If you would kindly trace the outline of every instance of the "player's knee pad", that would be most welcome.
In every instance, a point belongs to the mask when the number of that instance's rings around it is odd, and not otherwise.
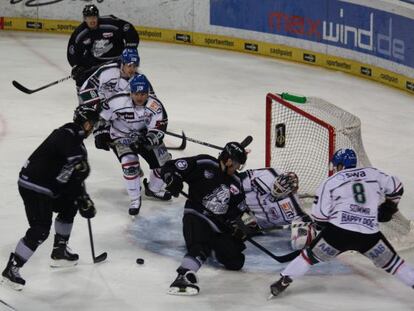
[[[222,256],[216,254],[217,259],[220,263],[224,265],[224,267],[228,270],[237,271],[243,268],[245,260],[245,256],[243,253],[239,253],[237,256],[229,257],[220,257]]]
[[[136,156],[130,155],[129,155],[122,158],[121,162],[124,178],[129,180],[138,178],[140,173],[140,165],[139,160]]]
[[[381,239],[373,246],[373,247],[363,254],[365,256],[369,258],[373,262],[375,266],[383,269],[387,272],[393,274],[403,262],[403,261],[395,251],[392,247],[391,247]]]
[[[77,212],[77,208],[73,203],[69,205],[61,212],[59,212],[55,220],[56,221],[57,221],[64,224],[72,224],[74,220],[74,218]]]
[[[40,226],[36,226],[28,229],[24,238],[23,237],[24,242],[31,250],[35,251],[39,245],[43,243],[48,237],[49,235],[50,229],[45,227]]]
[[[306,256],[309,261],[307,261],[311,264],[316,264],[314,263],[329,261],[333,259],[342,252],[333,246],[328,243],[324,238],[320,238],[314,245],[310,247],[305,249],[303,253],[304,257]]]

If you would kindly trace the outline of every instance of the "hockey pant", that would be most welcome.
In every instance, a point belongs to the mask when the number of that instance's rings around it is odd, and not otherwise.
[[[55,219],[55,233],[69,238],[72,228],[74,218],[77,212],[77,208],[73,204],[74,198],[63,195],[55,199],[22,187],[19,187],[19,192],[24,202],[26,215],[30,226],[25,235],[18,243],[15,253],[25,261],[27,261],[35,251],[39,245],[43,243],[48,238],[52,222],[53,212],[59,213]]]
[[[185,212],[183,219],[183,231],[187,252],[181,264],[180,268],[188,269],[196,272],[208,257],[213,253],[217,261],[223,265],[227,270],[239,270],[243,267],[245,259],[243,252],[245,246],[243,242],[227,233],[217,233],[206,220],[195,214]]]
[[[115,140],[113,149],[117,157],[121,163],[124,175],[124,178],[129,196],[132,201],[140,197],[140,179],[139,175],[140,167],[139,157],[129,147],[130,140],[126,138]],[[142,148],[139,154],[146,160],[151,170],[149,185],[150,190],[154,192],[159,192],[165,184],[160,177],[159,168],[172,158],[171,157],[163,143],[160,145],[151,149]]]
[[[305,274],[311,266],[317,263],[332,260],[341,253],[352,250],[357,251],[368,258],[378,267],[395,276],[406,285],[414,286],[414,269],[405,263],[403,259],[399,256],[392,246],[381,232],[370,234],[366,234],[343,229],[329,223],[324,228],[306,249],[302,251],[300,256],[299,256],[287,266],[281,274],[290,276],[293,280]]]

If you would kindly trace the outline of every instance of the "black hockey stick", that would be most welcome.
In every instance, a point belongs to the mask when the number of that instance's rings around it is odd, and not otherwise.
[[[168,150],[184,150],[186,148],[187,138],[184,132],[182,130],[182,136],[179,137],[182,138],[182,141],[180,146],[176,147],[167,147]]]
[[[223,147],[222,147],[215,145],[202,141],[192,138],[185,136],[184,133],[181,135],[169,131],[165,131],[165,133],[171,136],[184,139],[184,138],[189,141],[209,147],[220,150],[223,150]],[[247,136],[241,143],[242,146],[245,147],[251,143],[253,139],[252,136]]]
[[[49,87],[65,81],[72,78],[72,76],[70,75],[68,76],[63,78],[52,82],[36,89],[29,89],[24,86],[18,82],[14,80],[12,82],[13,86],[14,86],[23,93],[30,94],[34,93]]]
[[[98,263],[103,261],[106,260],[107,256],[107,253],[105,252],[96,257],[95,256],[94,245],[92,232],[91,223],[90,219],[88,217],[87,222],[88,220],[88,225],[90,241],[91,249],[93,260],[94,263]]]
[[[300,254],[300,250],[297,250],[287,254],[278,256],[274,254],[257,242],[250,237],[247,237],[246,240],[263,252],[275,260],[280,263],[283,263],[291,261],[295,258]],[[228,227],[220,221],[216,216],[206,209],[204,210],[209,213],[209,215],[213,218],[219,223],[221,223],[224,227]],[[181,194],[188,199],[190,199],[189,198],[188,194],[182,191],[180,191]]]

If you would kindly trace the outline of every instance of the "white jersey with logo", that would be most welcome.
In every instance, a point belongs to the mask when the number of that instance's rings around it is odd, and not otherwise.
[[[298,216],[297,210],[301,209],[298,196],[292,194],[287,197],[282,199],[278,199],[273,196],[271,192],[275,179],[281,172],[272,168],[265,168],[261,169],[248,170],[241,174],[242,182],[246,197],[246,203],[250,210],[253,211],[257,219],[258,225],[263,229],[269,229],[276,226],[290,224],[295,217]]]
[[[102,110],[100,114],[100,117],[111,123],[110,134],[112,139],[124,138],[128,138],[132,139],[138,135],[142,135],[146,129],[156,129],[159,121],[163,120],[163,113],[162,104],[155,98],[150,95],[145,106],[138,106],[134,104],[129,94],[130,93],[121,93],[111,98],[106,104],[102,106]]]
[[[129,79],[122,78],[120,68],[118,63],[109,63],[111,64],[104,65],[98,68],[83,84],[80,90],[81,91],[88,89],[97,89],[98,93],[101,98],[109,99],[116,94],[123,92],[130,92]]]
[[[390,199],[397,203],[401,196],[397,194],[401,190],[402,185],[398,178],[393,176],[388,175],[374,168],[356,168],[343,170],[336,173],[321,184],[316,193],[315,201],[312,207],[312,216],[316,221],[329,222],[341,228],[352,231],[364,233],[375,233],[379,231],[378,220],[378,207],[385,198]]]

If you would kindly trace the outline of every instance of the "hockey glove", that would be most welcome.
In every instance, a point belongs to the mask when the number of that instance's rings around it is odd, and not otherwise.
[[[76,66],[72,67],[71,73],[72,79],[76,81],[77,80],[81,77],[84,71],[88,69],[84,67],[79,65],[74,65]]]
[[[298,189],[298,178],[296,174],[292,172],[287,172],[289,173],[284,173],[277,176],[274,182],[272,191],[272,195],[276,198],[280,199],[285,197],[289,195],[289,194],[293,192],[294,194]]]
[[[183,181],[181,177],[181,176],[176,173],[168,173],[164,175],[164,180],[166,184],[166,188],[165,189],[170,192],[172,196],[177,197],[178,197],[183,188]]]
[[[108,151],[110,150],[109,145],[111,143],[111,139],[109,131],[111,127],[105,126],[104,126],[96,128],[93,132],[93,133],[95,140],[95,145],[97,149],[107,150]]]
[[[81,216],[88,219],[93,218],[96,214],[96,210],[93,202],[90,198],[88,194],[84,194],[75,199],[74,203],[75,207],[77,207]]]
[[[250,231],[248,227],[246,227],[241,219],[237,219],[230,222],[230,226],[231,234],[233,237],[242,241],[245,241],[250,233]]]
[[[390,200],[387,200],[380,205],[379,204],[378,211],[378,222],[389,222],[392,218],[393,216],[398,210],[397,204]]]

